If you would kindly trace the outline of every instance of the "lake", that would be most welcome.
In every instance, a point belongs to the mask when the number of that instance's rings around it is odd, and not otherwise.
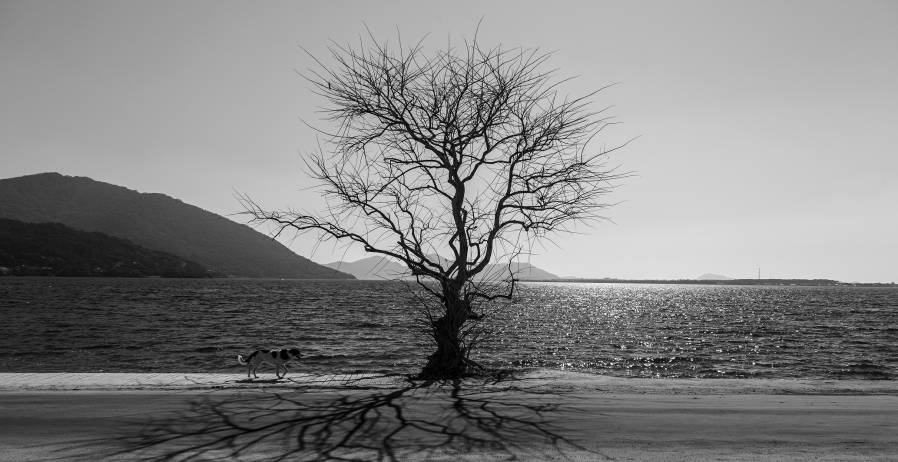
[[[415,373],[432,349],[422,329],[420,312],[405,283],[393,281],[330,281],[217,279],[7,278],[0,278],[0,372],[246,372],[233,358],[257,348],[299,346],[306,357],[291,370],[321,373],[384,372]],[[567,369],[619,376],[664,377],[858,379],[898,379],[898,289],[859,287],[784,287],[553,283],[522,283],[514,301],[499,307],[483,326],[489,334],[475,354],[475,360],[489,367]]]

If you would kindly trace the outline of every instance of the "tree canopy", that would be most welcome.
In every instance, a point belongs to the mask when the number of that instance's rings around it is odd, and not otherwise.
[[[275,224],[275,236],[286,230],[318,232],[323,238],[349,241],[361,246],[366,252],[391,257],[406,264],[421,285],[442,306],[442,312],[430,319],[438,347],[442,341],[436,331],[444,328],[457,334],[468,319],[480,319],[475,309],[480,302],[513,296],[514,278],[496,282],[484,273],[490,263],[514,260],[535,241],[568,229],[575,223],[598,218],[601,210],[609,205],[602,200],[622,175],[605,165],[608,154],[622,146],[594,148],[596,136],[615,121],[604,109],[594,110],[589,103],[599,90],[579,97],[564,96],[559,89],[566,80],[556,78],[554,70],[544,70],[551,55],[534,50],[483,46],[475,39],[458,48],[450,46],[427,54],[421,41],[411,46],[383,44],[372,37],[356,46],[333,46],[328,64],[316,57],[317,68],[304,75],[325,102],[321,116],[334,128],[320,131],[325,141],[306,160],[310,175],[321,187],[327,208],[321,213],[294,210],[270,211],[247,199],[247,209],[255,221]],[[458,354],[467,355],[464,345],[454,345]]]

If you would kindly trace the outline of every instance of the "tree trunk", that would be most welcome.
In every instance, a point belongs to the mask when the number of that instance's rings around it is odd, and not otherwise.
[[[461,301],[447,303],[446,309],[443,316],[432,322],[432,335],[436,345],[436,351],[428,357],[428,361],[420,375],[425,378],[455,378],[464,376],[468,371],[469,362],[467,358],[467,352],[461,336],[462,328],[469,314],[467,307]]]

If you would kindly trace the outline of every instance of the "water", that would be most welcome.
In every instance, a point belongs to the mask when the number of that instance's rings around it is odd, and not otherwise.
[[[265,347],[300,346],[306,357],[294,370],[328,372],[416,372],[432,348],[417,321],[420,313],[403,283],[374,281],[327,281],[18,278],[0,278],[0,372],[66,371],[71,372],[244,372],[234,361],[235,354]],[[889,288],[793,287],[533,283],[522,284],[514,302],[500,308],[485,325],[490,334],[475,358],[486,366],[519,368],[538,367],[571,369],[619,376],[656,377],[898,379],[898,290]]]

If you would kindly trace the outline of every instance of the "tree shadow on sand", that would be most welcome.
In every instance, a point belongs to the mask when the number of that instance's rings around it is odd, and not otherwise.
[[[149,421],[133,422],[127,427],[135,430],[117,439],[118,450],[106,456],[134,460],[190,461],[195,460],[347,460],[463,460],[467,459],[544,460],[562,460],[586,457],[592,460],[605,457],[563,436],[564,428],[556,424],[562,402],[560,392],[549,390],[542,384],[502,377],[487,379],[469,379],[439,383],[409,381],[401,386],[390,388],[354,388],[350,386],[334,389],[295,388],[278,392],[246,391],[217,392],[192,402],[188,410]]]

